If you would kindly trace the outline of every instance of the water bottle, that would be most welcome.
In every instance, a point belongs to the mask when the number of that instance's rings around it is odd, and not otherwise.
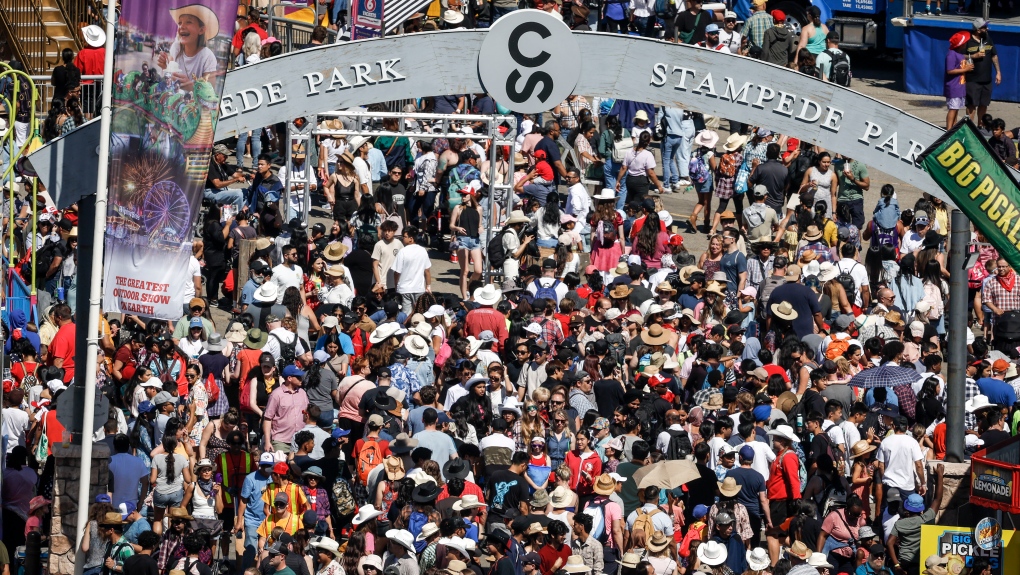
[[[64,287],[60,286],[62,287],[58,287],[57,294],[57,300],[61,302],[65,301],[65,291]]]
[[[796,420],[796,433],[799,435],[803,433],[804,425],[803,418],[803,414],[798,414]]]

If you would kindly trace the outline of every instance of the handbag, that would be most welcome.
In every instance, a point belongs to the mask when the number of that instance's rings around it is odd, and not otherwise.
[[[49,452],[49,441],[47,431],[46,419],[43,416],[42,432],[33,454],[41,466],[46,462]]]
[[[748,188],[748,180],[750,172],[750,168],[748,167],[749,161],[749,155],[745,152],[743,160],[740,167],[737,172],[734,182],[734,194],[743,194],[747,192]]]

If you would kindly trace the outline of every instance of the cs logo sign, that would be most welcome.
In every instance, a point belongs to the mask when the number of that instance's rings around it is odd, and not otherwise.
[[[581,70],[580,49],[566,25],[556,17],[539,10],[517,10],[499,19],[489,30],[481,46],[478,62],[479,76],[487,92],[498,103],[518,113],[536,113],[550,110],[571,94],[579,78]]]

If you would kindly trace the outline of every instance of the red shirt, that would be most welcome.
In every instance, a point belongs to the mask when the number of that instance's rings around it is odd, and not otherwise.
[[[465,480],[464,483],[464,488],[460,497],[467,495],[474,495],[478,497],[479,501],[485,501],[484,491],[475,483]],[[437,502],[450,497],[449,491],[447,485],[444,485],[441,490],[439,495],[436,500]]]
[[[54,360],[58,358],[62,359],[63,363],[61,367],[66,371],[63,380],[67,384],[73,379],[75,366],[74,362],[75,350],[75,325],[72,323],[68,323],[59,328],[49,347],[48,365],[54,365]]]
[[[45,430],[49,444],[47,453],[52,454],[52,448],[63,441],[63,435],[65,431],[65,427],[57,420],[56,413],[56,407],[48,411],[44,419],[45,426]]]
[[[467,334],[477,338],[482,332],[487,330],[492,332],[496,340],[491,349],[498,353],[501,349],[509,334],[506,325],[506,319],[503,314],[491,307],[481,307],[476,309],[469,311],[465,318],[465,330]]]
[[[763,367],[770,376],[775,375],[780,375],[783,377],[784,381],[788,383],[790,380],[785,370],[784,370],[779,366],[775,364],[764,364]]]
[[[554,575],[557,569],[553,568],[558,558],[562,560],[558,568],[565,566],[568,559],[572,553],[570,546],[564,544],[559,551],[554,550],[552,544],[547,544],[542,547],[538,553],[541,559],[540,567],[542,575]]]
[[[788,449],[778,456],[770,465],[770,476],[766,483],[767,496],[771,500],[797,499],[801,497],[801,488],[799,480],[799,460],[796,454],[792,449]]]
[[[73,63],[80,71],[82,75],[102,75],[104,72],[105,58],[105,47],[94,48],[87,46],[80,50]],[[83,80],[82,84],[91,84],[94,80]]]
[[[388,446],[389,442],[378,437],[373,438],[378,442],[381,449],[383,459],[391,455],[391,453]],[[356,462],[365,443],[365,439],[363,438],[356,441],[353,453],[353,458]]]
[[[632,225],[630,235],[631,239],[636,238],[645,221],[647,216],[642,216],[637,218]],[[669,232],[666,228],[665,223],[660,220],[660,232]]]
[[[256,24],[249,24],[249,25],[235,32],[231,42],[232,47],[239,50],[243,47],[243,39],[241,33],[249,29],[254,29],[262,41],[268,38],[268,33]]]

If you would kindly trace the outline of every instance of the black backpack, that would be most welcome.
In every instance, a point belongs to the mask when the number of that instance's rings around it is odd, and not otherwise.
[[[655,409],[654,404],[654,397],[646,397],[641,400],[639,408],[635,411],[635,417],[641,424],[641,438],[651,446],[655,446],[655,441],[662,430],[661,422]]]
[[[849,59],[845,52],[839,51],[826,50],[824,53],[828,54],[831,59],[829,74],[827,79],[832,82],[841,86],[846,87],[850,86],[852,77]]]
[[[996,318],[993,328],[993,335],[995,340],[1015,340],[1020,339],[1020,311],[1007,311]]]
[[[50,240],[35,252],[36,264],[36,288],[44,288],[47,281],[46,274],[53,261],[59,254],[61,246],[59,241]],[[24,277],[31,278],[31,257],[25,262],[23,272],[28,272]]]
[[[665,454],[666,460],[681,460],[686,458],[686,456],[693,453],[693,448],[688,434],[686,430],[671,430],[667,429],[670,439]]]
[[[860,264],[855,262],[853,267],[845,271],[837,267],[839,274],[836,278],[836,281],[843,287],[848,299],[855,296],[857,289],[856,282],[850,272],[852,272],[855,267]]]
[[[290,344],[283,342],[276,334],[271,334],[269,335],[277,340],[280,350],[280,356],[277,362],[279,370],[282,373],[285,367],[294,364],[296,357],[296,351],[297,343],[299,338],[295,335],[294,339]]]
[[[486,252],[490,268],[497,269],[502,269],[503,265],[508,258],[507,252],[503,245],[503,235],[512,229],[506,228],[491,238],[488,243],[486,248]]]

